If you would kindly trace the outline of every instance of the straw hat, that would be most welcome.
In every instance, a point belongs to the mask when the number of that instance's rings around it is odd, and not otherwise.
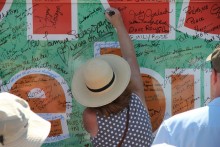
[[[0,142],[0,146],[13,147],[40,147],[49,134],[51,126],[49,122],[43,119],[36,114],[30,110],[28,103],[24,100],[12,94],[5,92],[1,93],[0,94],[0,132],[1,140],[3,140],[3,146]]]
[[[130,80],[131,73],[129,64],[121,57],[117,55],[110,54],[106,54],[89,60],[75,72],[72,82],[72,92],[75,99],[81,104],[88,107],[97,107],[105,105],[110,103],[120,96],[122,93],[126,88],[127,87]]]

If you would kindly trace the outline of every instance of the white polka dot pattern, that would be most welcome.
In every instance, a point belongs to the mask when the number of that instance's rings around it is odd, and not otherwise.
[[[153,140],[152,135],[152,129],[149,115],[145,109],[140,99],[136,94],[132,94],[131,99],[129,106],[130,107],[129,116],[129,124],[127,133],[122,145],[124,147],[150,147],[152,143]],[[97,115],[98,126],[98,133],[96,137],[91,138],[92,143],[94,147],[116,147],[119,143],[124,133],[126,122],[127,107],[124,110],[116,115],[112,115],[109,117],[101,116]]]

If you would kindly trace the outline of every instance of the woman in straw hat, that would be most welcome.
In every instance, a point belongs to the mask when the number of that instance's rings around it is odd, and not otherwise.
[[[131,39],[130,39],[125,27],[119,11],[113,8],[108,8],[105,14],[106,17],[117,30],[120,46],[123,58],[119,56],[110,54],[97,57],[89,60],[75,72],[72,82],[72,92],[75,99],[81,104],[87,107],[84,111],[83,118],[84,127],[91,136],[91,141],[94,146],[146,146],[144,147],[151,146],[152,141],[152,131],[150,119],[145,101],[144,89],[142,80],[133,45]]]

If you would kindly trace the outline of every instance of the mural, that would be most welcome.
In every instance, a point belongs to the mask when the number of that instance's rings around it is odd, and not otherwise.
[[[84,107],[77,103],[74,99],[71,92],[71,83],[72,77],[76,69],[83,63],[90,58],[110,53],[114,54],[121,55],[120,48],[117,38],[117,33],[113,26],[105,19],[104,12],[106,8],[110,6],[118,8],[121,13],[128,32],[134,44],[145,88],[146,101],[151,118],[154,134],[155,135],[160,124],[164,120],[178,113],[203,106],[208,104],[210,100],[210,64],[205,62],[206,58],[219,43],[220,39],[220,2],[215,0],[118,0],[5,0],[0,0],[0,88],[1,92],[6,91],[22,97],[30,104],[32,110],[42,117],[50,121],[52,125],[51,131],[43,147],[56,146],[82,146],[87,147],[91,146],[89,136],[84,129],[82,125],[82,114]]]

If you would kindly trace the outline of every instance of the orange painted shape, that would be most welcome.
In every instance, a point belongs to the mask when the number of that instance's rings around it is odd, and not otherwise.
[[[126,28],[129,34],[168,34],[169,32],[169,17],[170,13],[169,8],[169,2],[157,3],[152,1],[152,2],[143,3],[132,1],[128,3],[119,2],[115,2],[110,0],[108,0],[110,6],[113,7],[118,8],[121,12]]]
[[[194,76],[192,75],[173,75],[171,76],[172,88],[172,115],[173,115],[190,110],[194,108]]]
[[[0,0],[0,13],[3,8],[5,4],[6,0]]]
[[[100,49],[100,53],[101,55],[106,54],[113,54],[117,55],[122,56],[120,48],[102,48]]]
[[[61,134],[63,134],[62,126],[61,121],[60,119],[55,119],[57,120],[49,120],[51,123],[51,129],[49,134],[48,137],[52,137],[57,136]]]
[[[71,12],[72,14],[71,7],[71,0],[65,0],[65,2],[64,2],[60,0],[52,0],[48,2],[48,0],[33,0],[33,34],[66,34],[72,30],[72,19]]]
[[[220,3],[216,1],[211,0],[201,1],[203,2],[198,2],[198,0],[190,0],[188,8],[189,9],[185,12],[187,13],[184,25],[189,28],[197,31],[212,34],[220,34],[220,17],[219,13],[220,9]]]
[[[10,93],[14,94],[26,100],[29,104],[32,110],[36,113],[65,113],[66,111],[66,101],[65,94],[62,87],[59,82],[55,79],[47,75],[41,74],[31,74],[21,78],[14,83],[11,88]],[[46,98],[39,98],[39,95],[43,95],[44,93],[45,97]],[[38,88],[38,91],[34,92],[31,92],[32,90]],[[28,98],[31,97],[33,98]]]
[[[146,101],[149,113],[151,118],[151,122],[153,130],[153,132],[156,131],[162,122],[164,118],[166,106],[165,96],[163,90],[162,86],[159,83],[156,79],[147,74],[142,74],[142,78],[144,83],[144,88]]]

